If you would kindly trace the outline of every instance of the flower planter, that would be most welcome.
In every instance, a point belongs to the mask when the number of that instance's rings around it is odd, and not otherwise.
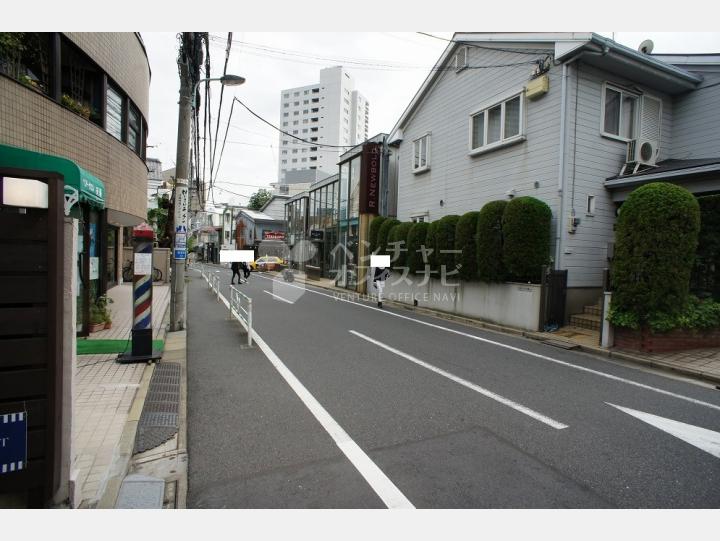
[[[104,323],[104,329],[111,329],[112,325],[112,322],[109,321]]]
[[[106,323],[103,322],[99,323],[90,323],[89,326],[89,331],[90,333],[94,333],[105,329],[105,324]]]
[[[691,330],[685,329],[675,329],[666,333],[654,333],[648,328],[637,330],[621,327],[614,327],[614,344],[616,348],[654,353],[658,353],[703,348],[720,347],[720,329]]]

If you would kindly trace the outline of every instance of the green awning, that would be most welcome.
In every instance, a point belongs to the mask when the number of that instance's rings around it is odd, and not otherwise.
[[[105,205],[105,187],[102,181],[70,160],[65,158],[41,153],[5,145],[0,145],[0,168],[9,168],[35,170],[57,173],[63,175],[66,187],[75,188],[78,192],[79,200],[102,209]]]

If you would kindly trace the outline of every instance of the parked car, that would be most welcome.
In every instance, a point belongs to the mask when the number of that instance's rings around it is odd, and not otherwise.
[[[263,256],[250,263],[251,269],[257,271],[266,271],[279,270],[284,267],[283,261],[281,258],[274,256]]]

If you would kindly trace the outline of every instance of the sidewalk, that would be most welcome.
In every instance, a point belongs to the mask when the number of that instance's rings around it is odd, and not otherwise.
[[[598,345],[596,334],[573,328],[568,332],[552,333],[523,331],[518,329],[461,316],[384,299],[384,304],[453,321],[471,326],[508,334],[519,335],[536,340],[552,342],[565,342],[572,347],[585,352],[671,371],[715,383],[720,383],[720,348],[697,349],[665,353],[648,353],[636,351],[629,351],[616,348],[604,348]],[[306,279],[296,275],[296,282],[346,294],[354,292],[334,286],[334,280],[323,278],[318,280]],[[267,273],[280,277],[279,273]]]
[[[146,386],[154,366],[143,363],[125,364],[116,363],[117,353],[110,354],[78,355],[74,398],[73,443],[75,461],[70,471],[75,483],[74,507],[94,508],[105,490],[114,463],[118,458],[117,450],[130,412],[139,390]],[[132,325],[132,285],[118,285],[107,292],[114,302],[109,305],[113,322],[113,328],[91,334],[90,339],[129,339]],[[153,338],[164,339],[166,314],[169,306],[170,289],[168,285],[155,285],[153,293]]]

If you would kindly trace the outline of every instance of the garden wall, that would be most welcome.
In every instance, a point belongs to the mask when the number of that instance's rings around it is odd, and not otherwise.
[[[458,285],[443,285],[439,279],[431,279],[423,286],[418,285],[422,280],[416,277],[411,284],[407,284],[398,273],[393,273],[386,282],[384,297],[389,300],[412,305],[414,300],[418,300],[418,306],[442,311],[461,316],[469,317],[530,331],[540,331],[541,286],[536,284],[506,283],[461,282],[454,276],[447,279],[448,284],[458,283]]]
[[[667,333],[655,334],[648,329],[637,330],[621,327],[614,327],[614,346],[617,348],[640,351],[651,353],[658,353],[703,348],[720,347],[720,329],[713,329],[702,331],[695,331],[683,329],[675,329]]]

